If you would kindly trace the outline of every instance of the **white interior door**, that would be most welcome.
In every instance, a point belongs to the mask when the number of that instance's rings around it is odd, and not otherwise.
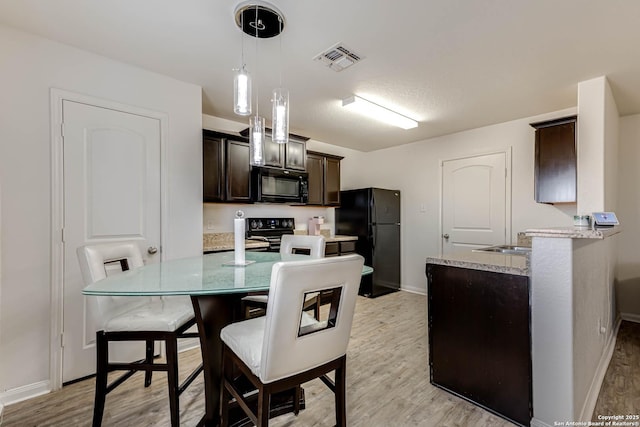
[[[442,171],[442,253],[446,254],[461,250],[500,244],[505,244],[507,239],[507,182],[506,153],[496,153],[466,158],[444,161]]]
[[[63,383],[95,373],[95,326],[81,291],[84,287],[75,250],[85,244],[125,240],[134,240],[138,242],[146,262],[159,262],[161,196],[160,181],[160,120],[71,101],[63,100],[64,183],[64,225],[63,358]],[[113,359],[143,358],[145,346],[134,342],[135,350],[132,345],[112,349]],[[157,254],[150,254],[149,248],[158,248]]]

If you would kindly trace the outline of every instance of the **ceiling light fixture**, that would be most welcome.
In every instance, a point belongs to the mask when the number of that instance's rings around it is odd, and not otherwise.
[[[260,0],[249,0],[238,5],[235,10],[235,21],[238,27],[245,33],[255,37],[256,41],[255,53],[256,58],[254,75],[257,75],[258,63],[258,39],[274,37],[280,35],[285,25],[283,14],[272,5]],[[288,139],[289,95],[287,90],[281,87],[273,90],[272,140],[278,143],[286,143]],[[261,166],[265,164],[264,154],[265,132],[265,119],[259,115],[258,99],[259,98],[257,85],[255,89],[256,114],[250,118],[249,128],[250,146],[250,164],[256,166]],[[280,86],[282,86],[282,67],[280,73]],[[280,64],[282,57],[282,48],[280,43]],[[252,113],[250,106],[248,115]],[[244,70],[240,69],[238,75]]]
[[[418,122],[408,117],[360,97],[355,95],[354,95],[342,100],[342,106],[382,122],[399,127],[403,129],[410,129],[418,126]]]

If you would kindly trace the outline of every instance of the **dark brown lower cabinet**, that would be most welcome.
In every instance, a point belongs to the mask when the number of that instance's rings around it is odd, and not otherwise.
[[[529,277],[427,263],[428,297],[429,364],[432,384],[455,394],[519,425],[529,426],[532,415],[531,335],[530,330]]]

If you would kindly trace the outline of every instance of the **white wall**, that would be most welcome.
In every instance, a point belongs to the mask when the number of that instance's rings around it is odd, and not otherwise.
[[[618,197],[617,184],[618,140],[618,126],[619,116],[616,104],[610,87],[606,77],[598,77],[578,84],[578,134],[577,155],[578,165],[577,194],[577,210],[579,214],[590,214],[594,212],[609,210],[615,211]]]
[[[591,417],[612,352],[615,329],[615,319],[613,291],[616,241],[620,234],[605,239],[533,238],[533,250],[531,262],[533,404],[534,410],[532,426],[552,426],[558,420],[589,421]]]
[[[360,185],[399,189],[402,193],[402,288],[409,290],[426,293],[426,278],[424,272],[425,257],[440,254],[441,237],[440,224],[441,165],[443,160],[512,149],[512,242],[516,241],[517,232],[536,227],[571,225],[575,209],[575,204],[557,206],[534,203],[534,130],[528,123],[576,114],[574,108],[538,116],[531,117],[453,134],[366,154],[353,163],[354,182],[344,181],[343,188],[352,188]],[[426,207],[426,212],[419,211],[423,203]]]
[[[604,96],[605,114],[604,120],[605,124],[604,133],[604,154],[605,158],[604,173],[604,184],[605,188],[604,211],[617,211],[617,207],[619,198],[618,191],[619,144],[619,135],[620,117],[616,103],[609,83],[605,80],[606,83]]]
[[[0,289],[0,400],[11,400],[13,391],[47,386],[49,380],[51,257],[50,249],[51,229],[51,188],[50,91],[52,87],[165,113],[169,116],[168,153],[168,211],[168,235],[163,244],[166,256],[170,258],[199,254],[202,248],[201,109],[201,88],[38,37],[0,26],[0,167],[0,180],[3,184],[1,262],[3,266]]]
[[[617,212],[623,230],[618,239],[616,298],[617,308],[624,318],[640,321],[640,253],[639,249],[640,235],[640,167],[640,114],[620,118],[620,144],[619,148],[618,191],[619,195]]]

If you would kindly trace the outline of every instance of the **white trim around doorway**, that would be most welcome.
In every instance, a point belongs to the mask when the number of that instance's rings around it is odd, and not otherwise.
[[[51,318],[50,341],[50,372],[49,381],[52,392],[62,387],[62,361],[63,315],[64,245],[63,238],[64,211],[63,160],[63,112],[62,105],[65,100],[157,119],[160,123],[160,153],[161,217],[161,243],[167,242],[168,233],[168,198],[166,193],[168,188],[167,154],[168,150],[168,125],[169,119],[167,114],[117,102],[56,88],[50,88],[50,111],[51,116],[50,125],[51,147],[51,234],[50,238],[51,256]],[[164,260],[164,251],[161,251],[161,260]]]

